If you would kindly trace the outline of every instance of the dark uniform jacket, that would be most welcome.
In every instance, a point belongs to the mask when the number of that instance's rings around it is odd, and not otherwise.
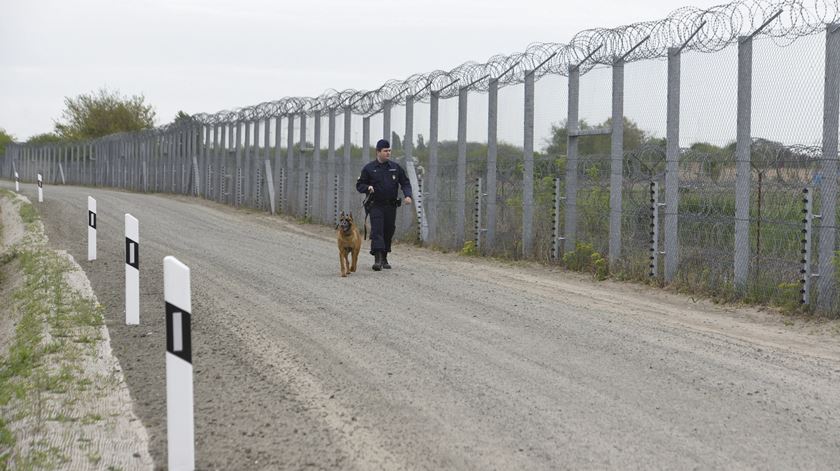
[[[375,159],[363,167],[361,175],[357,181],[357,191],[361,193],[367,193],[368,186],[373,186],[374,190],[373,197],[373,204],[379,205],[388,204],[386,205],[395,204],[395,201],[399,199],[398,190],[401,186],[404,196],[408,197],[412,197],[412,190],[410,182],[404,169],[398,164],[390,160],[382,163]]]

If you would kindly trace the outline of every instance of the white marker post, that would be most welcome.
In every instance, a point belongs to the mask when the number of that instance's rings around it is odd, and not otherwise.
[[[125,299],[126,325],[138,325],[140,321],[139,316],[139,224],[138,220],[129,214],[125,214],[125,254],[126,294]]]
[[[38,199],[39,203],[43,203],[43,185],[42,174],[38,173],[37,176],[38,195]]]
[[[193,374],[191,343],[191,302],[190,269],[172,256],[166,256],[164,260],[164,288],[167,346],[166,359],[167,428],[168,450],[168,465],[170,470],[184,470],[191,471],[195,469],[194,442]]]
[[[20,192],[19,185],[19,175],[17,171],[14,172],[15,180],[15,190],[18,194]]]
[[[88,196],[88,261],[96,260],[97,256],[97,244],[96,217],[97,219],[96,210],[96,200],[90,196]]]

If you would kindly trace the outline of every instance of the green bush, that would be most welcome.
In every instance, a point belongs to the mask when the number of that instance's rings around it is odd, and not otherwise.
[[[563,262],[567,268],[574,271],[589,272],[598,280],[605,280],[609,275],[609,268],[608,263],[599,252],[595,251],[591,243],[576,242],[574,251],[567,253],[563,256]]]

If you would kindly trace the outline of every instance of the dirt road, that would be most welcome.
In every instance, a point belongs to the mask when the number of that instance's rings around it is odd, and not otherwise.
[[[840,459],[840,336],[836,324],[786,326],[782,317],[749,309],[723,308],[635,285],[595,282],[550,268],[461,257],[401,245],[391,257],[394,270],[374,273],[365,254],[359,273],[341,279],[332,231],[189,199],[51,186],[40,209],[52,245],[69,251],[83,266],[100,301],[104,304],[113,347],[123,367],[139,416],[150,432],[152,455],[159,467],[166,463],[162,257],[172,254],[192,270],[197,466],[201,469],[318,468],[341,469],[510,469],[619,468],[672,469],[733,467],[835,469]],[[123,214],[127,211],[140,220],[141,327],[123,326]],[[86,195],[98,199],[99,261],[86,261]]]

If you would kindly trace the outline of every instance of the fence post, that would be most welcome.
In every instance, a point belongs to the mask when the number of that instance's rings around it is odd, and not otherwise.
[[[534,136],[534,87],[535,71],[526,71],[524,86],[524,133],[523,184],[523,226],[522,230],[523,244],[523,258],[530,258],[533,254],[533,221],[534,199],[534,163],[533,158]]]
[[[680,154],[679,137],[681,70],[681,57],[679,48],[669,48],[668,53],[667,102],[666,131],[666,157],[664,231],[664,278],[666,283],[670,283],[676,275],[679,263],[679,235],[678,231],[679,215],[679,158]]]
[[[570,65],[568,75],[568,98],[567,121],[567,154],[565,183],[566,187],[565,232],[564,248],[565,252],[575,251],[577,211],[576,203],[578,172],[578,135],[573,135],[572,130],[577,131],[579,125],[578,121],[579,109],[579,87],[580,71],[578,65]]]
[[[260,182],[256,175],[258,171],[261,172],[261,155],[259,142],[260,138],[260,122],[258,118],[253,121],[253,144],[250,144],[250,139],[246,139],[253,150],[249,153],[248,175],[247,179],[249,189],[248,193],[249,202],[251,207],[256,207],[259,202],[257,198],[257,194],[260,190],[259,186]]]
[[[314,111],[314,133],[312,169],[311,197],[312,217],[314,221],[323,222],[323,203],[322,186],[321,136],[321,109]]]
[[[487,156],[486,185],[488,197],[486,204],[486,217],[485,252],[492,250],[494,246],[496,219],[497,163],[497,154],[498,150],[497,141],[498,117],[498,78],[494,78],[489,81],[488,95],[488,145]]]
[[[344,136],[343,163],[344,182],[343,197],[343,209],[348,212],[352,210],[351,200],[354,189],[352,182],[351,159],[351,128],[352,110],[348,107],[344,109],[344,127],[343,132]]]
[[[417,211],[421,208],[417,203],[417,199],[418,191],[416,181],[417,177],[413,154],[414,150],[413,142],[414,128],[414,94],[408,94],[405,103],[405,132],[403,140],[404,161],[405,163],[404,168],[408,174],[409,180],[415,180],[412,184],[413,187],[415,216],[421,216]],[[401,211],[397,213],[401,223],[401,227],[408,230],[411,224],[412,216],[409,211]],[[423,221],[418,217],[413,217],[417,222],[418,226],[421,226]]]
[[[227,152],[226,137],[228,125],[227,123],[220,123],[218,131],[219,135],[218,138],[219,144],[216,159],[216,201],[222,204],[224,196],[224,184],[225,174],[228,170],[225,164],[228,155]]]
[[[838,171],[838,130],[840,119],[840,24],[827,24],[826,41],[824,99],[822,174],[820,189],[821,195],[821,214],[819,246],[819,276],[817,286],[817,307],[826,312],[835,306],[836,288],[836,279],[834,261],[834,253],[836,249],[837,232],[836,223],[837,181],[835,177]]]
[[[737,103],[736,171],[735,220],[734,284],[737,291],[743,294],[746,288],[750,266],[749,254],[750,250],[750,240],[749,233],[750,221],[749,217],[751,174],[750,162],[751,158],[751,92],[752,58],[752,38],[741,36],[738,41],[738,70]]]
[[[235,123],[235,134],[234,138],[235,142],[235,154],[236,158],[235,173],[234,196],[234,201],[236,206],[240,206],[242,203],[242,195],[243,191],[242,186],[243,185],[242,176],[242,122],[238,120]]]
[[[299,117],[300,122],[299,131],[298,158],[299,177],[299,205],[303,205],[306,180],[307,165],[304,150],[306,147],[307,117],[306,112],[300,112]]]
[[[275,118],[275,130],[274,153],[274,166],[273,164],[275,196],[278,199],[277,204],[277,208],[279,212],[285,214],[286,210],[285,190],[282,188],[283,184],[281,180],[281,170],[283,167],[281,156],[281,133],[282,125],[281,127],[282,117],[277,115]]]
[[[328,110],[328,139],[327,162],[327,174],[326,178],[327,186],[330,186],[335,177],[335,137],[336,130],[335,111],[334,107]],[[327,219],[337,211],[334,200],[329,205],[324,220],[325,222],[329,223],[330,219]]]
[[[621,239],[623,172],[623,132],[624,82],[624,59],[619,59],[613,62],[612,73],[612,117],[611,150],[610,202],[610,226],[609,249],[609,262],[612,266],[621,256]]]
[[[254,198],[253,196],[254,190],[253,179],[254,173],[251,139],[251,132],[252,122],[246,119],[243,124],[245,128],[244,137],[244,164],[242,170],[243,185],[242,198],[242,204],[245,206],[252,206]],[[254,127],[257,128],[256,122],[253,122]],[[257,131],[255,130],[255,138]]]
[[[287,170],[286,183],[286,200],[289,207],[290,214],[297,214],[298,210],[295,196],[297,192],[295,174],[294,149],[294,113],[287,116],[287,147],[286,166]]]
[[[429,242],[434,243],[438,240],[436,235],[437,221],[437,200],[438,148],[439,106],[440,94],[436,91],[432,91],[430,95],[430,120],[429,143],[429,156],[428,171],[424,183],[426,188],[425,197],[425,202],[427,211],[429,234]]]
[[[466,215],[465,211],[466,193],[466,140],[468,104],[468,89],[465,87],[459,87],[458,104],[457,165],[455,191],[456,196],[455,227],[455,249],[459,250],[463,248],[465,236],[465,225]]]
[[[391,139],[391,110],[392,104],[391,100],[384,100],[382,108],[383,116],[383,138],[390,141]]]

